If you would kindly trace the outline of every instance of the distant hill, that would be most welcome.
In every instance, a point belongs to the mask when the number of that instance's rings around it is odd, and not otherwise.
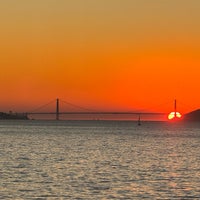
[[[199,121],[200,123],[200,109],[196,109],[198,110],[195,110],[191,112],[184,115],[184,120],[187,121]]]

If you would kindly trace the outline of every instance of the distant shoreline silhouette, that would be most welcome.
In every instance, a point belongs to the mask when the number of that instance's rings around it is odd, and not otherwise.
[[[16,120],[14,119],[19,120],[28,120],[29,119],[27,115],[25,114],[11,113],[13,112],[8,113],[0,112],[0,120],[10,120],[8,119]]]
[[[184,121],[196,121],[194,122],[200,121],[200,109],[198,109],[193,111],[192,111],[184,115],[183,120]]]
[[[7,113],[4,112],[0,112],[0,120],[30,120],[27,114],[25,113],[15,113],[11,112]],[[198,110],[195,110],[183,115],[183,118],[178,121],[192,122],[192,121],[196,122],[200,122],[200,109],[196,109]],[[141,124],[140,117],[139,118],[138,123]],[[132,121],[134,121],[138,120],[136,119],[134,120]]]

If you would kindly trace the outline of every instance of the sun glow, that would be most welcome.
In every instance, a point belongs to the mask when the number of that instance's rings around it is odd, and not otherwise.
[[[170,120],[175,119],[179,119],[183,116],[178,112],[174,113],[176,112],[171,112],[168,116],[169,121]]]

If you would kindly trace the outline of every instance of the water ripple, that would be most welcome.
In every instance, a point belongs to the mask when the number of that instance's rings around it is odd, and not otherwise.
[[[197,125],[193,126],[189,125],[175,125],[171,127],[164,123],[148,123],[139,127],[132,122],[35,122],[14,122],[14,125],[9,122],[0,122],[0,154],[1,158],[0,163],[0,176],[1,180],[0,189],[0,199],[36,199],[40,200],[53,199],[145,199],[199,199],[200,195],[200,184],[199,180],[200,174],[200,148],[199,144],[200,140],[200,127]]]

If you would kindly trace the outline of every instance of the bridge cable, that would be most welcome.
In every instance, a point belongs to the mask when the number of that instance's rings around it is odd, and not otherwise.
[[[45,107],[46,107],[51,104],[55,102],[55,98],[54,100],[52,100],[49,102],[43,105],[42,105],[35,109],[27,113],[32,113],[37,111]]]
[[[80,106],[76,105],[66,101],[62,100],[60,100],[61,102],[66,104],[69,105],[73,106],[73,107],[77,108],[88,111],[93,112],[98,112],[96,110],[90,109]]]

